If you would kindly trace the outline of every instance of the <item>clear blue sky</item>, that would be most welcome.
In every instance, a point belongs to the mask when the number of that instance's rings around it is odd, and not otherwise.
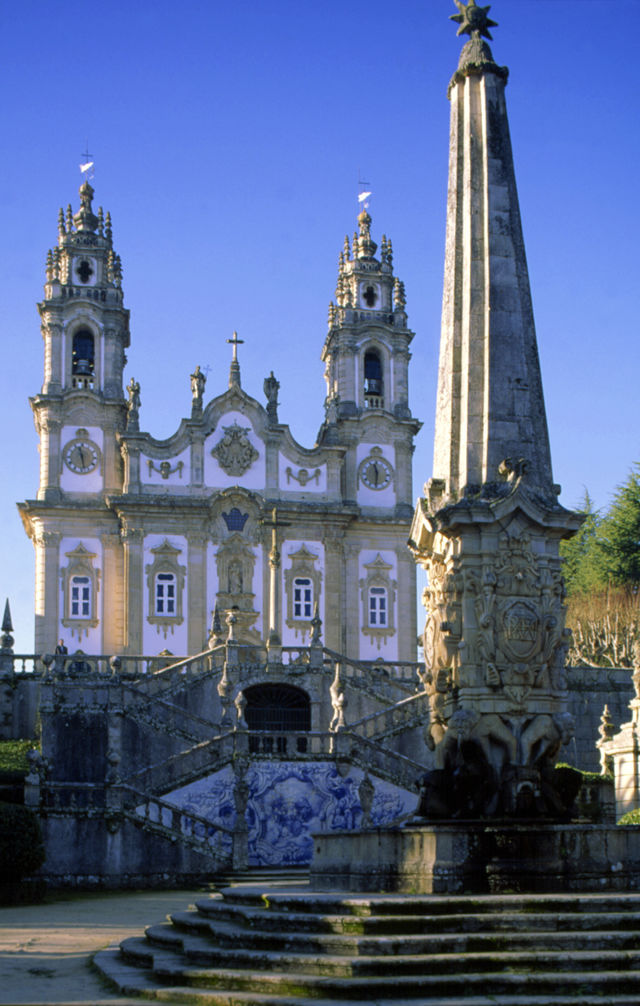
[[[42,385],[42,348],[36,304],[42,295],[46,250],[55,244],[58,207],[77,200],[78,166],[87,142],[96,162],[96,202],[112,212],[116,249],[122,257],[132,336],[127,373],[142,383],[141,427],[160,437],[171,434],[190,407],[189,374],[197,363],[211,366],[206,398],[225,389],[230,351],[224,340],[239,330],[243,386],[261,401],[263,378],[272,368],[281,382],[281,417],[304,446],[311,446],[321,421],[324,386],[320,356],[343,236],[355,228],[358,175],[370,183],[374,238],[384,232],[393,239],[395,271],[406,284],[409,321],[416,334],[411,367],[411,408],[424,423],[415,455],[415,495],[430,474],[444,246],[449,107],[445,92],[462,44],[448,16],[456,11],[452,0],[402,0],[398,3],[290,0],[218,2],[28,0],[4,4],[0,13],[0,61],[4,151],[1,172],[3,366],[0,402],[4,471],[0,492],[1,543],[0,596],[12,599],[17,650],[29,652],[33,644],[33,551],[22,530],[14,502],[36,496],[38,467],[37,442],[28,401]],[[507,97],[532,287],[556,481],[563,485],[562,503],[574,507],[587,486],[598,507],[605,507],[634,460],[639,460],[638,181],[637,35],[640,0],[494,0],[493,56],[511,69]]]

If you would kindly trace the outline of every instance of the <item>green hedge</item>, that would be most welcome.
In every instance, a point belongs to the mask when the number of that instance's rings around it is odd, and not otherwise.
[[[40,826],[35,814],[28,808],[18,804],[0,803],[0,884],[18,881],[23,877],[35,873],[44,862],[45,853]]]
[[[28,751],[38,746],[34,740],[6,740],[0,741],[0,772],[19,772],[25,774],[29,771],[29,766],[27,756]]]

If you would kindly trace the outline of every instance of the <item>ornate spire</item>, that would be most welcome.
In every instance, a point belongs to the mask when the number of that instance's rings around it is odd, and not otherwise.
[[[82,231],[95,232],[97,228],[99,220],[92,210],[92,201],[94,194],[94,189],[86,179],[79,189],[81,204],[80,210],[73,217],[74,223],[77,231]]]
[[[237,356],[237,346],[244,343],[244,340],[238,339],[237,332],[233,331],[233,338],[225,340],[233,346],[232,359],[230,366],[229,381],[229,388],[235,387],[240,388],[241,384],[240,367]]]
[[[367,258],[373,258],[377,248],[377,244],[372,240],[370,231],[371,223],[371,217],[365,208],[358,216],[359,234],[357,241],[357,250],[356,254],[358,259]]]

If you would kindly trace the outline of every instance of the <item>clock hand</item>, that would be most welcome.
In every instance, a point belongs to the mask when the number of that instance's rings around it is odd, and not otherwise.
[[[80,463],[83,468],[85,466],[84,453],[84,452],[81,444],[80,446],[79,444],[78,449],[80,457]]]
[[[377,463],[372,464],[373,472],[373,481],[376,486],[379,484],[379,471]]]

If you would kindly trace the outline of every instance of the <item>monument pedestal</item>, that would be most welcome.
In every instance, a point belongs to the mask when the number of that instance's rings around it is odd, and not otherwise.
[[[342,831],[314,835],[314,855],[310,872],[311,886],[317,890],[426,894],[579,892],[640,890],[640,828],[581,823],[557,824],[538,822],[493,822],[453,822],[361,831]]]

